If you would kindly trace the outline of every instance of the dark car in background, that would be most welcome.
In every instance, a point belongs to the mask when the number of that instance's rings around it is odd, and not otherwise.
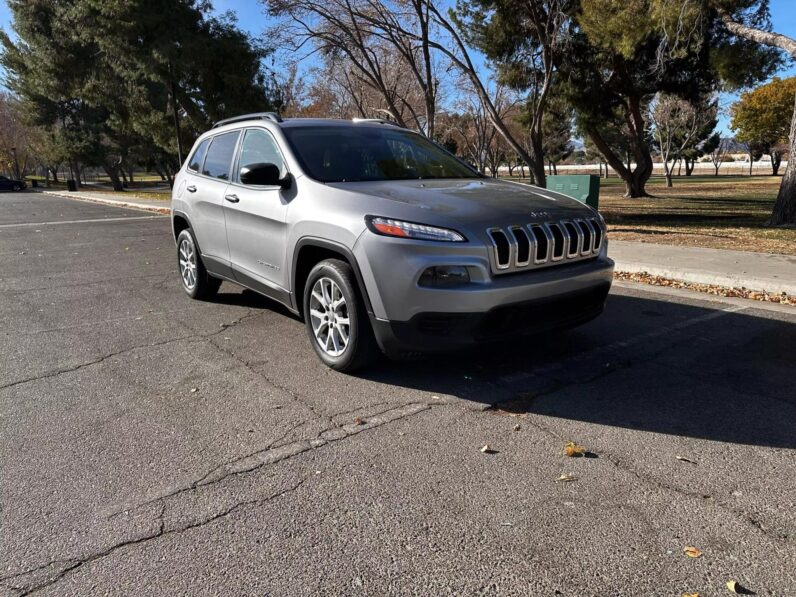
[[[27,184],[23,181],[10,179],[4,176],[0,175],[0,190],[5,191],[20,191],[26,188]]]

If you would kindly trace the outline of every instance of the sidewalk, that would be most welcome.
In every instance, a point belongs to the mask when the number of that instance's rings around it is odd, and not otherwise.
[[[94,192],[81,190],[77,192],[62,191],[42,190],[43,194],[56,196],[105,204],[120,207],[131,208],[165,214],[170,213],[170,201],[158,199],[149,199],[132,196],[125,196],[125,193]]]
[[[787,255],[668,245],[609,240],[609,256],[616,261],[616,272],[643,273],[688,282],[733,287],[743,287],[747,289],[796,295],[796,257]]]

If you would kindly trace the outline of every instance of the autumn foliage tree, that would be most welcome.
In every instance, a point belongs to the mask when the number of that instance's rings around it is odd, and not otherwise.
[[[731,127],[736,133],[736,139],[750,147],[757,148],[760,152],[770,154],[773,174],[777,175],[782,158],[787,146],[794,101],[796,97],[796,77],[785,79],[774,78],[772,82],[742,94],[740,100],[731,107]]]

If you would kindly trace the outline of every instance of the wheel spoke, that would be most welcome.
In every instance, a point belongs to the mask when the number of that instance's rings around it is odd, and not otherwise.
[[[324,297],[320,294],[314,289],[312,293],[312,296],[321,306],[326,307],[326,303]]]

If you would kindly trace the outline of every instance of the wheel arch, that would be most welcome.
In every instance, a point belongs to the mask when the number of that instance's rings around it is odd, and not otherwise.
[[[309,273],[316,264],[325,259],[334,258],[343,260],[352,267],[359,291],[369,315],[373,315],[373,310],[361,272],[353,252],[344,245],[324,239],[312,237],[304,237],[298,241],[294,249],[292,264],[292,285],[295,307],[299,314],[303,317],[303,300],[304,290]]]
[[[173,211],[172,216],[172,226],[173,234],[175,241],[181,232],[186,229],[192,228],[190,221],[187,215],[182,212],[178,211]]]

